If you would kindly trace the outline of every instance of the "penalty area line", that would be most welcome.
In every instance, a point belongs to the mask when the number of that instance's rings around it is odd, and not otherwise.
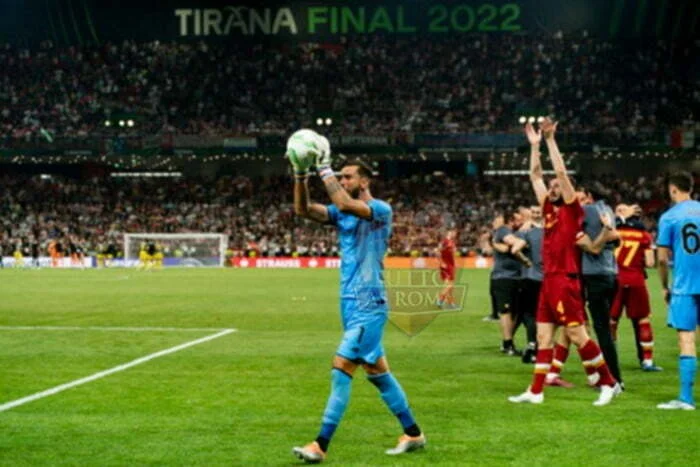
[[[30,395],[23,398],[8,402],[0,405],[0,413],[11,409],[64,391],[102,378],[128,369],[155,359],[164,356],[204,343],[235,332],[235,329],[226,329],[217,333],[198,339],[191,341],[145,356],[124,364],[94,374],[86,377],[51,388],[47,390]]]

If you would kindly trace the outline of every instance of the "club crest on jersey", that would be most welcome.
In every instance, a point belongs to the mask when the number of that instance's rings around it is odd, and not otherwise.
[[[546,213],[545,218],[545,229],[549,229],[553,227],[558,221],[558,218],[555,213]]]

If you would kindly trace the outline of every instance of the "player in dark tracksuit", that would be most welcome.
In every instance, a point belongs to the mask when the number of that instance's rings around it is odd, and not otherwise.
[[[522,260],[526,260],[520,251],[521,260],[516,259],[515,255],[511,253],[511,249],[521,250],[525,242],[514,235],[514,228],[519,227],[517,213],[510,213],[507,222],[495,230],[493,234],[494,256],[494,264],[491,274],[491,295],[494,306],[499,315],[503,342],[501,348],[502,352],[512,356],[520,355],[513,342],[513,334],[517,320],[517,305],[520,287],[521,269]]]
[[[536,352],[536,322],[535,318],[543,276],[543,267],[541,254],[544,231],[542,225],[534,221],[530,228],[519,231],[516,235],[528,244],[523,251],[531,262],[531,266],[522,265],[522,275],[519,302],[520,313],[526,329],[528,344],[522,358],[523,363],[534,363]]]
[[[616,289],[617,263],[614,252],[616,244],[608,242],[599,254],[584,249],[582,259],[582,268],[584,292],[595,332],[604,357],[615,379],[622,384],[617,351],[610,328],[610,311]],[[589,190],[586,194],[593,203],[584,206],[584,234],[593,239],[597,237],[604,228],[600,219],[601,214],[606,214],[612,219],[616,218],[610,206]]]

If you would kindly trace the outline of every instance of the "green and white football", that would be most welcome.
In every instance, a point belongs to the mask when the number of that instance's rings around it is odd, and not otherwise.
[[[313,165],[320,150],[320,137],[315,131],[308,129],[301,129],[292,134],[287,141],[286,155],[290,160],[293,166],[300,170],[306,170]]]

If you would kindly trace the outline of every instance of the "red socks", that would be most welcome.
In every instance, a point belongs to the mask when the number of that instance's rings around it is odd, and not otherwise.
[[[593,372],[597,372],[600,376],[599,384],[601,385],[612,386],[617,382],[611,374],[598,345],[594,341],[589,339],[584,345],[579,348],[579,353],[587,373],[587,375],[589,371],[588,367],[592,368]]]
[[[568,347],[565,347],[560,344],[556,344],[553,351],[553,356],[552,363],[551,367],[549,371],[551,377],[558,377],[560,374],[569,354],[569,350]]]
[[[546,375],[549,372],[554,352],[553,349],[538,349],[536,357],[535,367],[533,375],[533,379],[530,391],[534,394],[538,394],[542,393]]]
[[[638,322],[638,342],[639,342],[643,352],[643,361],[653,361],[653,349],[654,345],[653,338],[653,333],[650,322]]]

